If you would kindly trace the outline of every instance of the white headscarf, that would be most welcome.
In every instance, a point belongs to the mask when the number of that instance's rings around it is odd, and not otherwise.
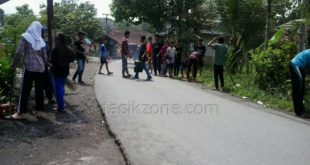
[[[35,21],[31,23],[26,32],[21,35],[27,40],[25,41],[27,41],[31,44],[33,49],[36,51],[37,51],[46,46],[46,45],[41,35],[42,31],[42,27],[43,27],[40,22],[36,21]]]

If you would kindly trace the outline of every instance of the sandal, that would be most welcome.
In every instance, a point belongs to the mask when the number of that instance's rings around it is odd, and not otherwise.
[[[19,120],[23,119],[22,115],[17,113],[14,114],[9,116],[4,117],[6,118],[4,119],[15,120]]]

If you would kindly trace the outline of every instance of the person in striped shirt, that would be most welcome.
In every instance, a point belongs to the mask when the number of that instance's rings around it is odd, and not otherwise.
[[[122,42],[121,48],[122,62],[122,74],[123,78],[129,78],[133,75],[129,74],[128,67],[127,58],[130,58],[131,56],[131,54],[128,47],[128,39],[130,35],[130,32],[128,31],[127,30],[124,34],[124,38]]]

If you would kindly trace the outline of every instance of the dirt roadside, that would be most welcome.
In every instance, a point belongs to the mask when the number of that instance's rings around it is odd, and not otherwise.
[[[65,97],[66,113],[56,113],[51,110],[51,106],[47,106],[46,110],[38,112],[37,118],[28,114],[26,120],[16,121],[11,121],[0,119],[0,164],[5,165],[17,165],[21,164],[30,165],[43,165],[41,164],[54,165],[58,164],[65,165],[93,164],[96,165],[121,165],[125,164],[122,155],[106,127],[101,113],[96,100],[93,85],[93,78],[97,72],[99,64],[98,62],[93,61],[86,64],[86,68],[84,74],[84,80],[88,85],[83,86],[79,85],[77,91],[71,91],[67,89]],[[75,68],[71,69],[71,75],[67,78],[71,78]]]

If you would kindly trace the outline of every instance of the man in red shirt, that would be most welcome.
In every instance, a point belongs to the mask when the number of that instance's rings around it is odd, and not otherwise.
[[[148,42],[146,48],[147,57],[147,61],[148,67],[151,73],[152,73],[152,54],[153,48],[152,41],[152,37],[148,37]]]

